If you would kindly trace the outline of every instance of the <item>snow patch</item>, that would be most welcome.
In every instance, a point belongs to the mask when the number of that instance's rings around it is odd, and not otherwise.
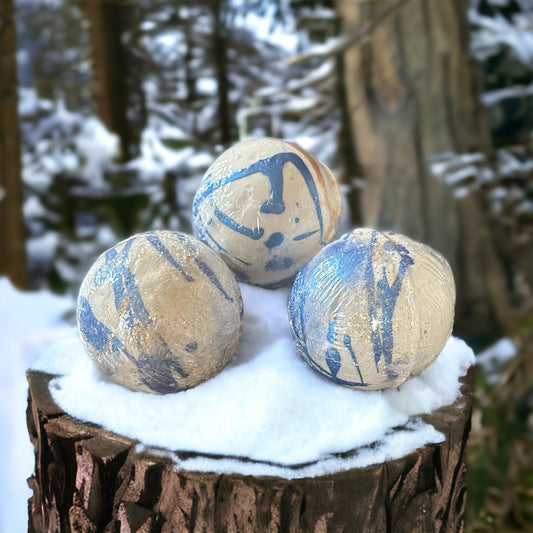
[[[75,142],[78,154],[82,157],[83,165],[79,172],[93,185],[100,185],[104,184],[104,169],[108,167],[119,154],[119,141],[118,136],[108,131],[102,123],[95,117],[89,117],[83,121],[80,133],[75,138]]]
[[[50,383],[50,391],[59,406],[74,417],[103,426],[108,429],[141,442],[143,446],[169,450],[180,468],[195,470],[283,476],[289,478],[314,476],[372,464],[400,457],[428,443],[441,442],[444,437],[431,426],[421,421],[418,416],[454,402],[460,392],[459,379],[474,362],[474,354],[462,340],[451,338],[437,360],[421,374],[398,389],[386,391],[356,391],[339,386],[320,377],[296,353],[286,313],[287,289],[272,291],[240,284],[245,308],[242,344],[233,361],[217,376],[193,389],[176,394],[161,396],[131,391],[109,381],[88,358],[77,335],[57,342],[44,353],[32,369],[61,375]],[[216,460],[203,457],[181,459],[179,451],[227,456]],[[359,450],[341,459],[338,455],[355,449]],[[253,462],[240,461],[239,457],[250,458]]]
[[[55,296],[45,291],[24,293],[16,290],[6,278],[0,277],[0,336],[2,340],[2,364],[0,368],[0,390],[3,398],[0,406],[0,480],[0,532],[21,532],[27,529],[27,501],[31,494],[26,482],[34,467],[34,453],[27,433],[26,422],[27,384],[25,371],[51,342],[73,332],[74,328],[62,320],[63,314],[74,309],[74,302],[69,298]]]
[[[494,344],[476,356],[476,364],[480,366],[487,374],[487,383],[494,385],[498,381],[503,371],[510,360],[517,355],[518,351],[516,346],[510,338],[502,338]]]

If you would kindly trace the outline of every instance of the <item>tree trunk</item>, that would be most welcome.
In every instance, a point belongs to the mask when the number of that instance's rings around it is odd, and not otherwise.
[[[123,40],[125,32],[133,31],[136,18],[136,6],[129,0],[78,0],[89,23],[92,48],[92,60],[95,85],[95,96],[99,118],[109,131],[116,133],[120,140],[122,157],[126,162],[138,156],[142,130],[146,124],[146,115],[145,100],[139,68],[140,61],[135,62]]]
[[[487,245],[490,249],[488,255],[497,259],[493,243],[480,228],[488,224],[486,214],[471,213],[457,207],[451,186],[431,175],[428,163],[428,156],[445,152],[462,153],[476,151],[491,154],[489,132],[480,100],[482,88],[480,68],[469,56],[468,0],[409,0],[398,4],[398,9],[374,28],[367,40],[347,49],[344,54],[344,75],[348,115],[354,141],[353,145],[365,183],[362,201],[363,225],[395,230],[427,243],[445,255],[456,274],[459,316],[469,317],[462,330],[468,332],[484,322],[489,332],[497,322],[505,327],[512,323],[512,317],[508,316],[509,298],[504,292],[502,301],[496,301],[490,289],[495,273],[500,276],[499,285],[505,285],[501,265],[491,269],[491,280],[470,261],[469,248],[482,249]],[[376,19],[394,4],[393,0],[355,2],[351,0],[335,0],[346,34]],[[474,288],[469,285],[468,279],[480,278]]]
[[[211,7],[213,16],[213,48],[216,71],[216,77],[218,89],[218,104],[217,108],[218,126],[220,134],[219,141],[222,146],[228,147],[233,139],[232,132],[232,126],[230,117],[229,83],[227,49],[227,36],[225,35],[224,18],[224,11],[223,0],[214,0]]]
[[[464,450],[470,426],[473,368],[463,380],[461,394],[454,404],[440,409],[423,418],[446,436],[442,443],[427,445],[402,458],[371,466],[312,478],[290,479],[276,477],[194,472],[182,470],[164,452],[136,451],[134,441],[73,419],[54,404],[48,386],[51,375],[29,372],[28,428],[36,456],[35,473],[28,483],[34,492],[29,504],[29,532],[36,532],[201,532],[356,532],[462,532],[466,492]]]
[[[25,230],[22,212],[22,190],[20,152],[20,140],[18,116],[17,74],[16,59],[16,31],[14,17],[14,7],[13,0],[1,0],[0,5],[0,275],[7,275],[15,285],[21,288],[28,288],[25,246]]]

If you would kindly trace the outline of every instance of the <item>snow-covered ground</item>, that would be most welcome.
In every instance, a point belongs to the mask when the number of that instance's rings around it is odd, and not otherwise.
[[[0,334],[2,353],[2,363],[0,370],[0,533],[22,533],[27,531],[27,499],[32,495],[25,480],[32,474],[34,463],[33,449],[30,443],[26,427],[26,419],[27,385],[25,371],[45,348],[56,339],[72,333],[73,329],[62,317],[74,308],[74,302],[69,298],[55,296],[48,292],[23,293],[15,289],[7,279],[0,277]]]

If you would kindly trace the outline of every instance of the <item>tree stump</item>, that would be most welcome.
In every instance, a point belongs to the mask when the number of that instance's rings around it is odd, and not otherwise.
[[[28,426],[36,457],[35,474],[28,480],[34,494],[29,501],[29,532],[254,532],[415,532],[441,532],[462,531],[466,495],[464,454],[470,423],[473,381],[473,367],[461,381],[461,394],[455,402],[422,418],[446,436],[442,443],[427,445],[399,459],[313,478],[289,479],[279,477],[182,471],[162,450],[141,451],[137,442],[75,419],[64,412],[53,401],[48,388],[52,375],[33,371],[28,372],[29,387]]]

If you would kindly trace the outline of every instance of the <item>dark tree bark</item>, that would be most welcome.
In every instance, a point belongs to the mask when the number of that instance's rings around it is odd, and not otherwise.
[[[232,139],[232,124],[230,117],[229,82],[227,50],[227,37],[225,33],[223,0],[214,0],[212,3],[213,21],[214,26],[213,35],[213,48],[216,71],[216,76],[218,87],[218,105],[217,109],[218,125],[220,133],[220,138],[219,142],[224,146],[229,146]]]
[[[490,284],[505,285],[503,270],[492,241],[486,234],[487,218],[484,212],[465,210],[454,199],[452,187],[431,175],[427,156],[445,152],[463,153],[477,151],[490,155],[492,151],[485,114],[480,101],[482,78],[480,68],[469,55],[468,0],[403,0],[365,1],[335,0],[346,34],[382,18],[369,35],[344,51],[344,81],[349,122],[354,140],[353,146],[364,182],[362,201],[362,223],[368,226],[395,230],[427,243],[445,255],[455,272],[458,289],[457,321],[465,332],[494,331],[496,325],[509,329],[513,323],[508,296],[505,291],[495,294]],[[471,249],[486,250],[472,262]],[[476,277],[475,285],[468,283]],[[391,14],[383,18],[388,9]]]
[[[182,470],[161,454],[135,451],[135,442],[72,418],[54,404],[48,388],[51,375],[29,372],[28,428],[36,456],[35,472],[29,483],[34,492],[29,504],[29,533],[58,531],[95,532],[251,532],[384,532],[405,533],[462,532],[466,492],[464,454],[470,423],[473,377],[472,368],[463,382],[462,393],[455,403],[423,417],[446,436],[441,444],[427,445],[400,459],[335,474],[292,480],[276,477],[191,472]]]
[[[0,5],[0,275],[7,275],[15,285],[21,288],[28,288],[28,282],[25,247],[25,229],[22,212],[22,189],[20,151],[20,140],[18,116],[17,74],[16,59],[16,31],[14,17],[14,0],[1,0]]]
[[[139,156],[139,145],[147,114],[139,69],[139,62],[135,63],[133,57],[123,39],[126,32],[133,30],[136,20],[136,3],[129,0],[78,0],[89,22],[92,47],[92,59],[95,82],[95,98],[100,119],[109,130],[117,134],[120,139],[122,158],[127,161]]]

